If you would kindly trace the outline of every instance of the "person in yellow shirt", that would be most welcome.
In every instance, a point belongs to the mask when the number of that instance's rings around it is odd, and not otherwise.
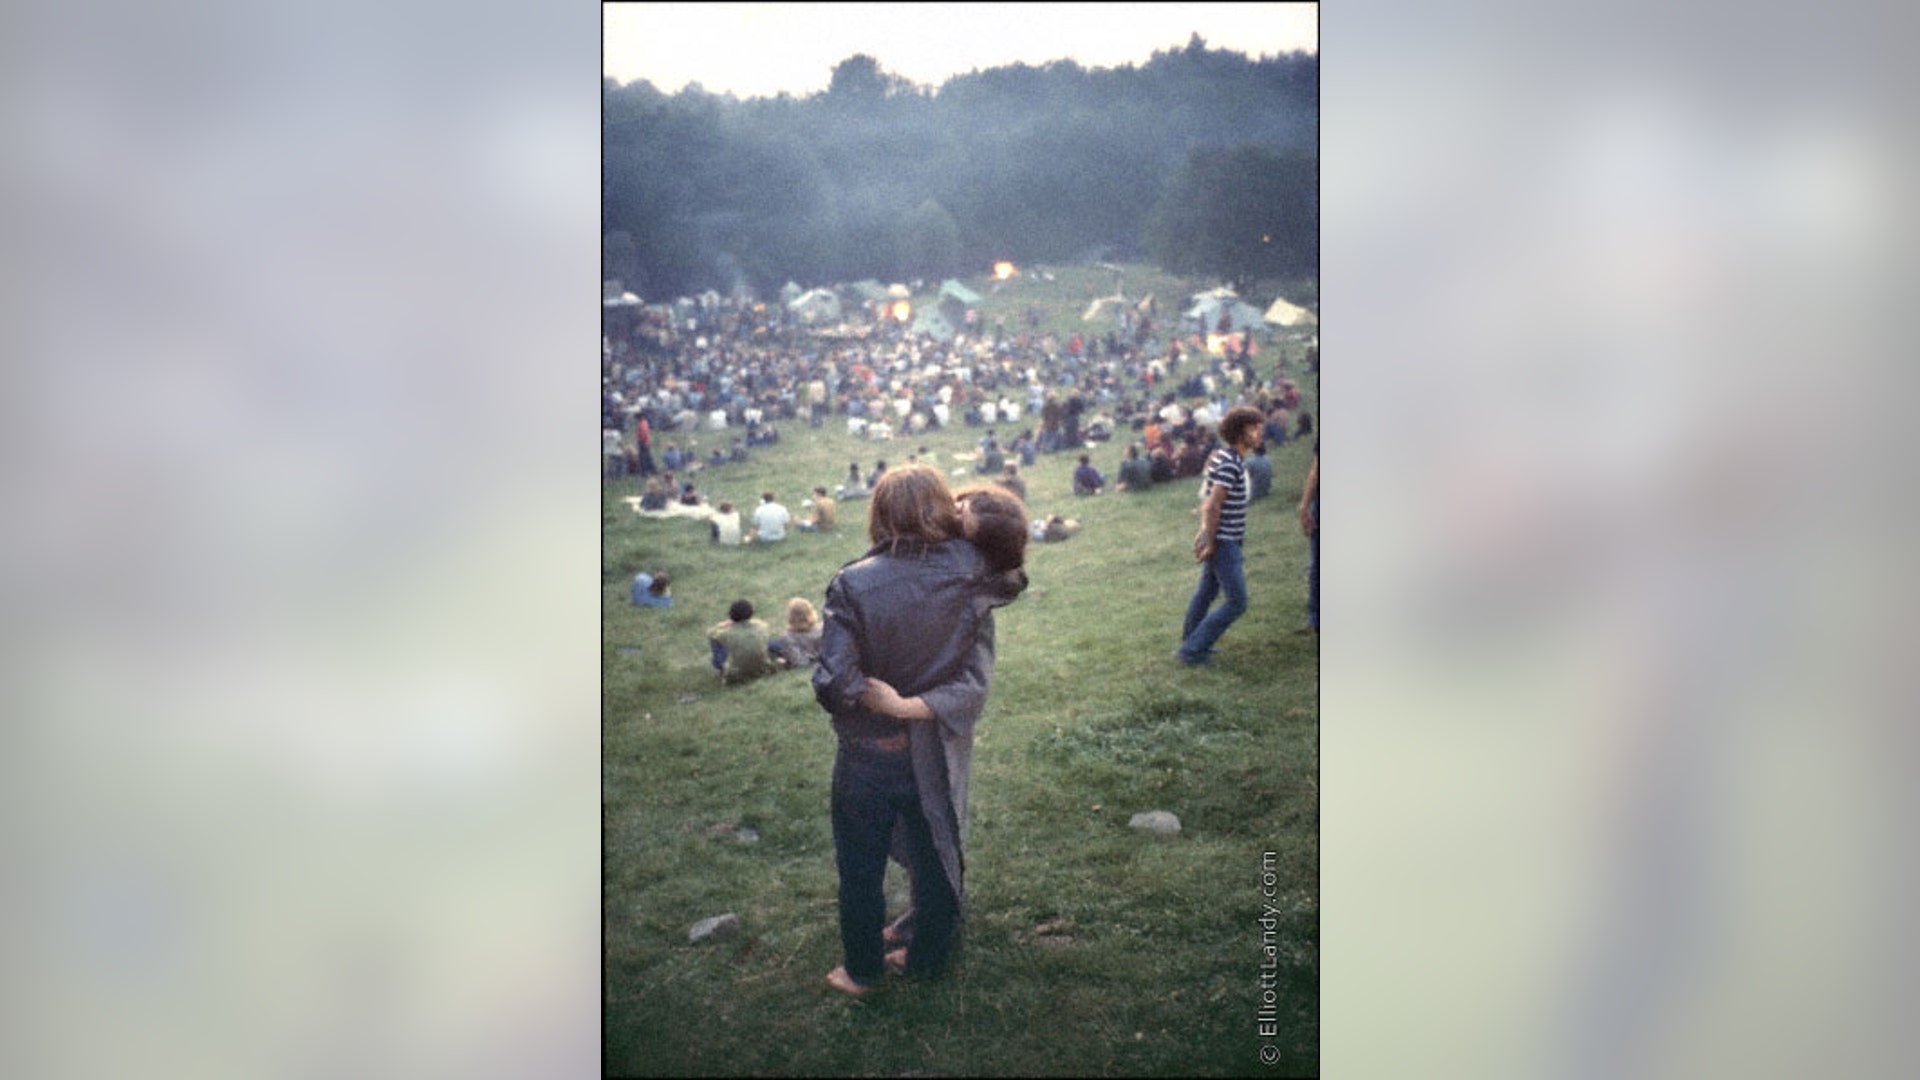
[[[809,512],[805,518],[795,522],[795,527],[802,531],[832,531],[836,526],[836,503],[823,486],[814,486],[812,498],[808,502],[807,508]]]

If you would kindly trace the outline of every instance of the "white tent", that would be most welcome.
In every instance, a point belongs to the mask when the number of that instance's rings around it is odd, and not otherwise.
[[[1237,300],[1205,295],[1182,315],[1186,320],[1197,323],[1202,332],[1212,332],[1216,329],[1223,307],[1228,315],[1230,331],[1254,330],[1262,328],[1264,324],[1262,312],[1253,306]]]
[[[942,297],[952,297],[966,307],[977,307],[984,301],[981,296],[956,279],[949,278],[943,282],[939,292]]]
[[[950,342],[956,333],[952,324],[933,304],[920,308],[916,314],[912,329],[915,333],[924,334],[942,343]]]
[[[1276,299],[1264,314],[1264,321],[1282,326],[1317,325],[1317,317],[1309,310],[1292,304],[1283,297]]]
[[[804,322],[811,323],[838,320],[841,316],[841,307],[839,299],[832,291],[825,289],[814,289],[799,296],[787,305],[788,309]]]

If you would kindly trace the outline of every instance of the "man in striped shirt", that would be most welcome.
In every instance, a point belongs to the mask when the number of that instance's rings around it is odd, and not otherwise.
[[[1182,641],[1174,656],[1188,666],[1211,663],[1214,642],[1246,611],[1247,597],[1241,547],[1244,538],[1248,488],[1244,456],[1263,446],[1264,415],[1250,406],[1231,409],[1218,425],[1223,445],[1207,458],[1201,510],[1202,524],[1194,543],[1195,558],[1204,568],[1185,616]],[[1223,600],[1209,613],[1216,599]]]

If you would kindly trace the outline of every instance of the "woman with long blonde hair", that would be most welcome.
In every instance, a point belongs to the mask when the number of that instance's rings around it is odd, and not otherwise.
[[[822,628],[814,606],[805,597],[794,597],[786,604],[787,628],[785,633],[775,636],[769,643],[769,648],[782,665],[790,669],[814,664],[818,660],[822,635]]]

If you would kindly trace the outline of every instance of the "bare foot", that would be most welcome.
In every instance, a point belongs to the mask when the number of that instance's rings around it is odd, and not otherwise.
[[[832,970],[827,977],[827,982],[837,990],[857,998],[873,992],[876,987],[863,985],[853,979],[842,965]]]
[[[907,948],[901,947],[888,952],[884,955],[884,963],[887,971],[892,974],[899,975],[905,975],[907,968]]]

